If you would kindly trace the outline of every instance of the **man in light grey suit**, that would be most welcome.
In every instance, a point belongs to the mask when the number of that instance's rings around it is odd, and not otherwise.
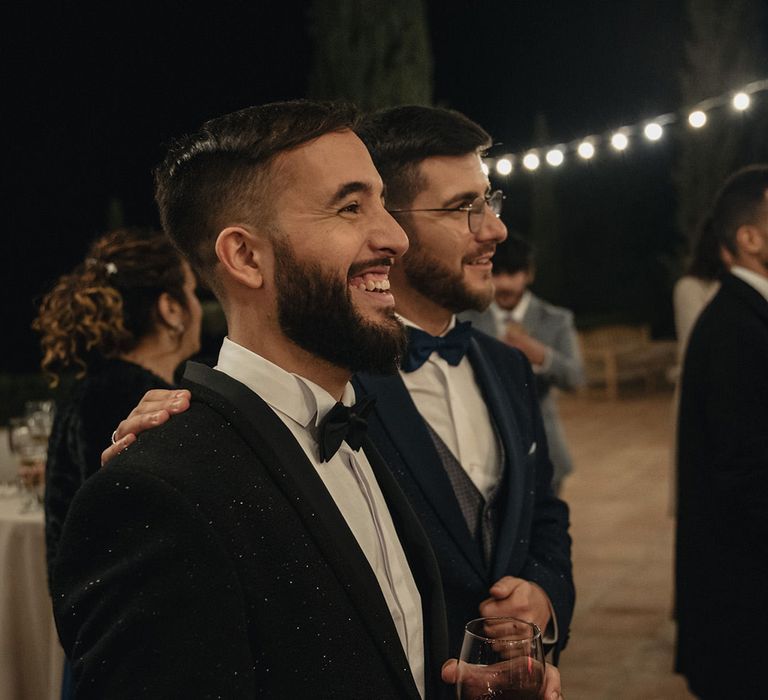
[[[533,254],[529,243],[519,235],[511,234],[505,242],[498,247],[493,262],[493,276],[496,289],[495,299],[485,312],[470,311],[460,315],[465,320],[470,320],[476,328],[519,349],[526,355],[533,366],[550,455],[554,467],[553,488],[558,492],[566,475],[572,471],[573,465],[559,417],[556,392],[552,388],[570,391],[583,384],[583,367],[572,314],[569,310],[552,305],[533,294],[528,288],[534,278]]]

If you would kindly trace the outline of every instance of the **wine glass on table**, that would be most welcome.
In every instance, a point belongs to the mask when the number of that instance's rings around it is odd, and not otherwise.
[[[535,700],[539,698],[543,685],[545,664],[540,629],[534,624],[514,617],[477,618],[467,623],[457,670],[457,697],[461,700]]]
[[[16,460],[18,468],[18,476],[24,495],[24,500],[22,506],[22,512],[27,512],[38,509],[42,505],[44,489],[44,478],[47,453],[47,437],[44,442],[30,422],[29,417],[11,418],[9,425],[9,443],[10,449]]]

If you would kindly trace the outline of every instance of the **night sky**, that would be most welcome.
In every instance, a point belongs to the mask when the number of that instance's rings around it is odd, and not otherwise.
[[[3,266],[4,324],[12,342],[4,342],[0,371],[33,371],[38,361],[36,341],[28,330],[36,302],[52,281],[82,259],[87,243],[106,229],[110,199],[120,199],[127,224],[156,224],[150,172],[163,153],[162,143],[196,127],[207,118],[252,104],[304,96],[312,53],[306,27],[307,3],[296,0],[274,2],[218,2],[200,10],[191,3],[52,3],[33,5],[6,20],[6,116],[5,145]],[[457,108],[484,125],[505,148],[514,152],[532,144],[535,114],[544,113],[554,141],[563,141],[680,108],[677,83],[685,26],[682,0],[497,1],[429,1],[427,7],[433,47],[435,104]],[[674,201],[669,184],[670,155],[659,152],[628,159],[617,171],[615,189],[595,197],[631,219],[642,208],[656,237],[674,238]],[[527,224],[529,184],[512,185],[507,222],[519,228]],[[617,205],[616,193],[625,183],[621,168],[646,172],[645,184]],[[570,200],[588,196],[590,178],[571,172]],[[599,306],[600,289],[574,296],[573,308]],[[673,242],[662,240],[657,247],[672,249]]]

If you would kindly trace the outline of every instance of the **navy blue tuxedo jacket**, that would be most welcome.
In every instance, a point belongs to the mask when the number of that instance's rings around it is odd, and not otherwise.
[[[479,545],[471,536],[446,473],[423,420],[400,376],[356,375],[353,382],[358,393],[376,395],[375,411],[369,419],[369,434],[417,513],[437,556],[444,587],[448,617],[450,653],[456,656],[460,650],[465,623],[480,616],[478,605],[489,596],[489,586],[507,574],[538,583],[546,592],[553,605],[560,629],[555,654],[566,644],[575,597],[572,575],[567,506],[553,495],[551,488],[552,473],[532,369],[522,353],[474,329],[467,355],[504,447],[505,459],[504,482],[500,497],[501,523],[490,570],[485,566]]]

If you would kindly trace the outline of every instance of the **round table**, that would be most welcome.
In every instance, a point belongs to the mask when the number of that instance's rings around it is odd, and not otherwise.
[[[43,510],[21,513],[23,500],[20,495],[0,496],[0,700],[56,700],[60,697],[63,653],[55,630],[46,576]]]

